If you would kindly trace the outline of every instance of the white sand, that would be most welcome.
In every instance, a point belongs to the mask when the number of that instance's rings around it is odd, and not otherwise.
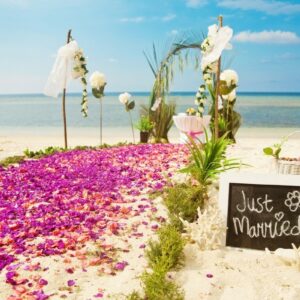
[[[300,291],[300,271],[293,266],[289,266],[273,254],[267,254],[263,251],[239,250],[227,248],[211,251],[198,251],[196,244],[190,245],[185,248],[186,259],[185,265],[180,271],[173,275],[176,281],[184,290],[187,300],[210,299],[242,299],[257,300],[268,299],[273,300],[285,299],[294,300],[299,299]],[[122,295],[127,294],[135,289],[141,289],[138,277],[146,267],[146,261],[143,255],[144,250],[138,247],[147,241],[154,234],[150,227],[153,222],[153,215],[145,213],[128,221],[137,226],[139,231],[145,234],[140,240],[133,237],[127,238],[126,233],[119,237],[112,237],[112,245],[118,245],[124,249],[130,249],[130,252],[119,253],[119,260],[126,260],[129,264],[124,271],[112,276],[99,275],[99,267],[89,267],[86,272],[82,272],[81,261],[75,259],[69,264],[75,267],[75,273],[68,276],[64,270],[67,266],[62,264],[63,257],[51,257],[37,258],[43,267],[51,267],[48,271],[42,273],[43,277],[50,278],[49,285],[44,288],[46,294],[61,290],[52,299],[60,299],[61,294],[66,294],[68,299],[90,299],[101,290],[105,290],[105,300],[109,294],[115,294],[117,299],[123,299]],[[239,134],[238,143],[229,150],[231,156],[243,158],[243,162],[253,165],[246,171],[267,173],[274,172],[271,159],[263,155],[262,148],[279,141],[282,136],[294,130],[244,130]],[[27,147],[34,150],[51,145],[62,146],[61,129],[55,132],[41,129],[35,132],[22,130],[22,133],[11,132],[0,137],[1,158],[11,155],[20,154]],[[81,145],[99,145],[98,131],[96,129],[88,130],[69,129],[70,146]],[[111,143],[127,140],[131,142],[130,131],[124,137],[123,130],[104,130],[104,142]],[[300,140],[299,135],[289,141],[284,148],[283,155],[300,156]],[[0,299],[5,299],[11,292],[10,287],[4,283],[4,271],[0,276]],[[66,287],[66,280],[75,278],[79,288],[72,288],[72,295]],[[165,215],[165,210],[161,205],[159,199],[156,199],[160,217]],[[173,131],[171,141],[178,142],[178,134]],[[21,277],[27,275],[25,271],[20,271]],[[148,225],[141,224],[145,220],[149,221]],[[213,278],[208,278],[206,274],[211,274]],[[92,249],[96,245],[89,245]]]

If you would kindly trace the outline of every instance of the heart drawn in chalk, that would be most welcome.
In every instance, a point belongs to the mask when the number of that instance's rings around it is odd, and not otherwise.
[[[275,213],[275,217],[277,221],[281,221],[284,216],[284,214],[281,210],[281,212]]]

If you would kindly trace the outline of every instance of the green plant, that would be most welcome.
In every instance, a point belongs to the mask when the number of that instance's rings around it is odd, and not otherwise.
[[[197,207],[203,208],[204,203],[206,195],[205,189],[201,186],[194,186],[186,184],[178,184],[176,185],[165,189],[163,198],[166,206],[168,208],[170,221],[171,221],[172,225],[176,226],[179,230],[183,230],[183,225],[179,217],[190,222],[194,222],[197,218]]]
[[[166,278],[167,276],[165,271],[159,268],[155,268],[152,273],[147,272],[143,273],[141,277],[145,295],[147,300],[184,300],[183,292],[179,289],[177,285],[170,280]]]
[[[137,291],[133,291],[131,294],[127,295],[126,300],[143,300],[144,298],[140,296],[138,292]]]
[[[228,138],[226,134],[221,137],[212,137],[209,141],[207,133],[205,129],[206,143],[199,141],[199,143],[195,142],[192,138],[189,138],[188,147],[191,153],[192,157],[192,162],[188,166],[181,170],[181,172],[186,173],[190,173],[202,186],[206,186],[212,183],[212,181],[216,179],[220,173],[232,169],[241,167],[241,162],[235,159],[227,159],[225,154],[227,147],[231,142]]]
[[[280,154],[282,150],[282,146],[286,143],[291,136],[297,133],[300,133],[300,131],[295,131],[282,138],[280,142],[273,145],[274,146],[264,148],[263,150],[264,154],[271,156],[272,156],[276,159],[279,159]]]
[[[32,151],[28,149],[28,148],[23,151],[24,155],[29,158],[39,158],[45,156],[51,155],[57,152],[62,152],[67,150],[65,148],[57,147],[50,146],[50,147],[36,151]]]
[[[149,116],[142,115],[139,121],[135,126],[136,128],[142,132],[149,132],[153,129],[153,125],[150,120]]]
[[[150,267],[154,269],[157,268],[164,270],[166,272],[176,267],[181,261],[183,257],[183,252],[184,242],[182,239],[181,235],[173,225],[167,224],[160,228],[158,232],[158,241],[150,240],[149,245],[149,249],[145,252],[148,259]]]
[[[24,156],[16,155],[18,156],[14,156],[8,157],[0,161],[0,165],[3,167],[7,167],[12,164],[18,164],[23,161],[24,161],[25,157],[26,156]]]
[[[180,71],[183,71],[184,67],[188,62],[189,54],[190,50],[194,49],[199,50],[195,54],[195,69],[198,69],[199,65],[199,59],[201,40],[202,39],[192,34],[186,34],[174,41],[165,53],[160,61],[157,49],[153,43],[152,53],[151,55],[144,53],[149,66],[155,78],[150,97],[149,106],[145,110],[154,124],[154,128],[152,132],[156,142],[168,141],[168,133],[173,123],[172,118],[175,112],[175,104],[166,104],[166,97],[169,91],[170,83],[173,79],[175,66],[177,62]],[[183,58],[182,54],[185,50],[185,55]]]

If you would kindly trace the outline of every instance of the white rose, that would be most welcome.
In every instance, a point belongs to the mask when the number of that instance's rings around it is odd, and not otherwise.
[[[235,100],[236,98],[236,92],[235,88],[232,92],[227,95],[224,95],[223,98],[228,101],[231,102]]]
[[[105,86],[106,82],[106,80],[105,75],[97,71],[91,75],[90,80],[91,87],[95,89],[99,89],[104,86]]]
[[[233,70],[228,69],[223,71],[220,76],[220,80],[225,81],[227,85],[228,86],[237,85],[239,79],[237,73]]]
[[[128,93],[126,92],[119,95],[119,100],[122,104],[126,105],[124,104],[128,103],[132,96]]]

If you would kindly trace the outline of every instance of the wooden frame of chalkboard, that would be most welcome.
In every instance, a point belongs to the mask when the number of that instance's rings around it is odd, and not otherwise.
[[[293,243],[299,247],[300,245],[300,176],[294,175],[256,174],[238,173],[225,174],[221,177],[219,202],[222,213],[227,220],[226,246],[264,250],[266,248],[273,250],[280,248],[291,248]]]

